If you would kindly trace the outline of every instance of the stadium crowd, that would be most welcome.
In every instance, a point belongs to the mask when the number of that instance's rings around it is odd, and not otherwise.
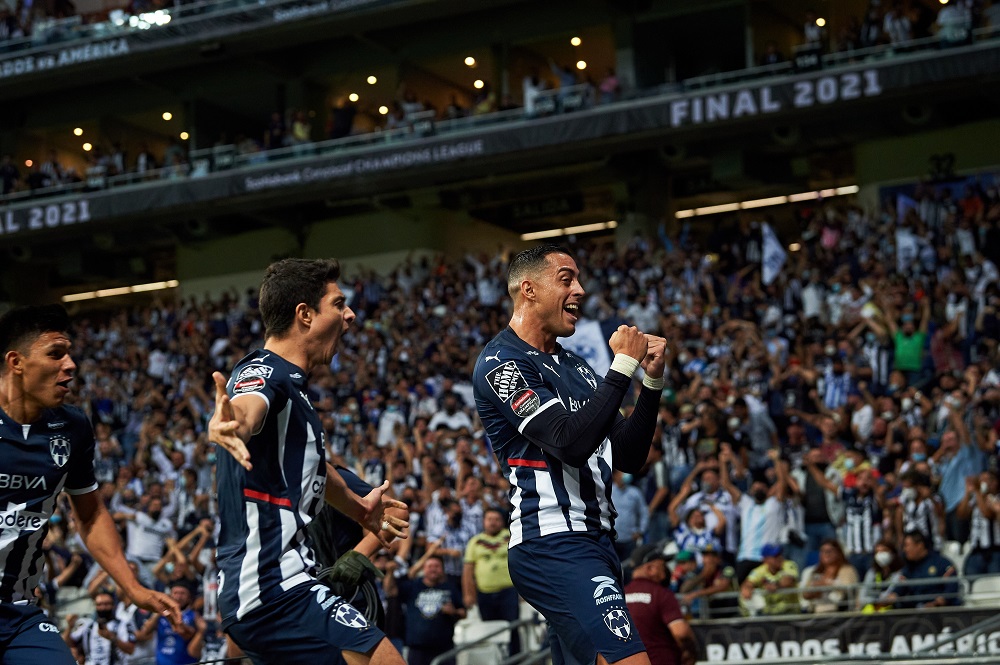
[[[1000,490],[996,460],[1000,420],[1000,200],[996,188],[967,188],[962,198],[928,184],[905,205],[868,213],[855,205],[821,201],[798,208],[797,244],[777,280],[765,286],[759,274],[764,251],[761,224],[745,216],[697,243],[687,227],[674,236],[635,237],[625,246],[566,238],[583,271],[586,316],[614,327],[622,320],[664,335],[670,344],[669,373],[650,459],[642,474],[616,476],[618,552],[625,561],[641,543],[668,544],[676,553],[671,583],[689,614],[741,605],[744,612],[830,611],[960,603],[953,581],[899,586],[905,579],[1000,573]],[[376,561],[395,576],[425,575],[424,584],[454,584],[456,602],[477,603],[476,587],[463,582],[468,544],[475,537],[504,538],[492,506],[507,514],[507,487],[475,415],[470,374],[479,351],[508,318],[505,249],[496,254],[406,261],[386,276],[367,271],[342,281],[358,318],[329,370],[310,377],[310,398],[323,419],[328,458],[376,486],[388,478],[395,494],[410,506],[413,536]],[[263,340],[253,291],[214,300],[193,297],[77,318],[73,350],[78,366],[74,400],[95,422],[99,489],[120,527],[128,555],[145,581],[170,589],[188,608],[189,633],[181,635],[123,603],[115,625],[140,655],[192,646],[192,659],[220,648],[214,607],[214,464],[218,454],[204,434],[213,406],[209,372],[226,371]],[[72,515],[62,502],[45,543],[50,578],[42,592],[50,604],[80,586],[105,608],[109,579],[93,565],[76,536]],[[88,630],[115,633],[95,620],[70,617],[66,638],[80,646]],[[491,579],[489,593],[510,583]],[[942,549],[965,562],[941,559]]]

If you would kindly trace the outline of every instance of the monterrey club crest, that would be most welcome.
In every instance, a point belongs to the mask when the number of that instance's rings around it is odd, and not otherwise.
[[[70,441],[65,435],[55,435],[50,438],[50,454],[57,467],[63,467],[70,460]]]
[[[631,628],[628,615],[625,611],[619,608],[614,608],[604,614],[604,621],[609,630],[617,637],[624,641],[629,640],[631,633]]]

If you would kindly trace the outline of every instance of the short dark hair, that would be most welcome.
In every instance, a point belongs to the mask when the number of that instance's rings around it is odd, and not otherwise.
[[[508,269],[508,292],[513,298],[519,290],[520,284],[524,277],[535,272],[545,265],[548,255],[560,253],[572,256],[570,251],[564,247],[553,244],[543,244],[520,252],[512,259]]]
[[[70,319],[65,309],[57,304],[35,306],[27,306],[15,308],[0,316],[0,352],[5,356],[9,351],[14,350],[24,353],[42,334],[50,332],[68,333],[70,329]]]
[[[922,531],[915,529],[911,529],[904,534],[904,539],[909,538],[915,543],[921,544],[928,550],[932,549],[931,541]]]
[[[502,521],[506,524],[507,520],[507,512],[504,510],[496,506],[489,506],[484,511],[484,515],[491,513],[495,513],[499,515]]]
[[[336,259],[306,259],[290,258],[273,263],[268,267],[261,285],[259,295],[259,309],[265,329],[265,339],[273,337],[281,337],[289,331],[294,320],[296,308],[301,302],[314,309],[318,309],[328,284],[337,281],[340,277],[340,265]]]

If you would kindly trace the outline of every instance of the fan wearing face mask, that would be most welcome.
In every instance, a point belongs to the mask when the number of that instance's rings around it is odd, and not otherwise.
[[[888,598],[889,590],[899,579],[903,562],[896,549],[895,545],[888,541],[881,541],[875,547],[872,567],[867,572],[864,576],[858,599],[858,608],[865,613],[883,612],[892,608],[892,600]]]

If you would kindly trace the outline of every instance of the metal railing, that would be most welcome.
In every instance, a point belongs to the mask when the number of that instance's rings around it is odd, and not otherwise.
[[[535,626],[540,625],[540,619],[536,616],[531,617],[511,621],[504,626],[494,631],[481,636],[474,640],[456,646],[450,650],[437,656],[431,661],[430,665],[440,665],[451,660],[464,651],[492,644],[500,646],[490,640],[513,630],[517,630],[524,626]],[[514,665],[518,663],[529,662],[524,659],[537,654],[531,652],[525,653],[523,652],[502,660],[503,665]],[[544,650],[546,656],[548,650]],[[532,663],[537,661],[531,659]]]

